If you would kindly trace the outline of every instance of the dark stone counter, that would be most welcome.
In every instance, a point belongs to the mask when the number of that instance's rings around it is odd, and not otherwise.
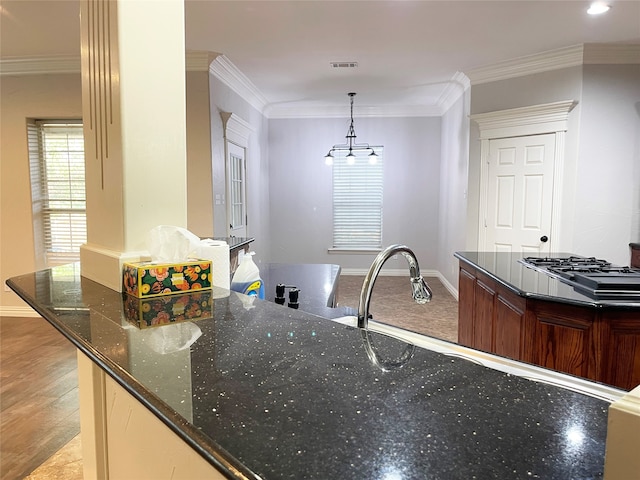
[[[571,286],[558,279],[528,267],[518,261],[527,256],[536,256],[520,252],[508,253],[480,252],[457,252],[453,255],[461,261],[479,270],[520,296],[533,298],[561,303],[598,308],[611,308],[640,309],[640,299],[595,299],[576,290]],[[567,257],[573,255],[569,253],[549,253],[548,257]]]
[[[248,246],[252,242],[256,239],[252,237],[213,237],[212,240],[218,240],[225,241],[229,246],[231,252],[235,251]]]
[[[260,274],[265,286],[265,300],[275,301],[276,285],[282,284],[288,287],[295,287],[299,290],[298,301],[300,310],[327,318],[333,318],[346,315],[348,311],[343,308],[336,308],[339,286],[340,266],[333,264],[292,264],[273,263],[260,265]],[[284,306],[288,306],[290,288],[286,288],[285,293],[285,301]]]
[[[91,281],[54,268],[9,279],[9,286],[68,339],[213,465],[215,452],[250,478],[275,479],[473,479],[602,479],[609,402],[566,389],[497,371],[466,360],[418,347],[402,367],[383,372],[368,359],[360,330],[303,312],[214,287],[209,318],[141,328],[125,319],[122,295]],[[371,338],[381,358],[397,359],[407,346],[404,342],[373,332]],[[171,377],[167,366],[185,373],[189,378]]]

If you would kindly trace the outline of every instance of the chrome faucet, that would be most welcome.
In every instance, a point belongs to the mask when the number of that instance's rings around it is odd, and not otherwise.
[[[420,273],[418,262],[413,252],[407,246],[401,245],[391,245],[377,255],[364,279],[360,296],[358,310],[358,327],[364,329],[368,327],[368,314],[372,291],[378,275],[384,263],[391,257],[399,253],[403,255],[407,260],[409,264],[410,275],[412,290],[412,296],[416,303],[421,304],[429,302],[432,297],[432,292],[422,277]]]
[[[404,342],[406,346],[400,356],[395,360],[386,360],[379,354],[372,337],[371,332],[367,329],[360,329],[360,331],[366,353],[373,364],[381,370],[386,372],[402,368],[413,356],[416,348],[415,345]]]

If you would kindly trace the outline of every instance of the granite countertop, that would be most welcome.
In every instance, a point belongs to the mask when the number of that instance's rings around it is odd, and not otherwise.
[[[123,295],[67,270],[56,268],[12,278],[7,283],[33,308],[213,465],[212,452],[217,452],[250,478],[275,479],[328,478],[468,479],[603,478],[608,401],[563,388],[511,375],[465,360],[419,347],[388,371],[381,370],[368,358],[361,330],[307,313],[214,287],[209,318],[144,328],[124,318]],[[382,358],[395,360],[407,352],[407,343],[384,335],[370,333],[369,342]]]
[[[245,246],[249,244],[255,240],[255,238],[251,237],[213,237],[212,240],[218,240],[225,241],[229,246],[231,251]]]
[[[276,285],[283,284],[287,287],[295,287],[299,290],[298,301],[300,310],[327,318],[335,318],[348,314],[350,309],[341,307],[336,309],[339,280],[341,269],[339,265],[331,264],[297,264],[269,263],[259,265],[260,275],[265,285],[265,300],[275,301]],[[284,306],[288,306],[290,288],[286,288]]]
[[[599,308],[613,308],[640,309],[640,299],[595,299],[576,290],[571,286],[558,279],[524,265],[520,261],[523,257],[536,255],[519,252],[505,253],[465,251],[466,252],[457,252],[453,255],[463,262],[478,269],[482,272],[500,283],[510,290],[520,296],[590,307]],[[576,254],[566,253],[551,253],[544,255],[550,257],[567,257]]]

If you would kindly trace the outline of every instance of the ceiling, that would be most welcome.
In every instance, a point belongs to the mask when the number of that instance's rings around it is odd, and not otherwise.
[[[391,0],[381,1],[301,1],[185,0],[186,50],[206,50],[224,54],[255,86],[270,106],[348,106],[347,92],[357,92],[356,106],[434,106],[459,72],[466,73],[483,66],[584,43],[640,43],[640,0],[611,0],[612,9],[602,16],[591,16],[586,13],[589,2],[580,0],[428,1]],[[78,1],[46,0],[2,0],[0,8],[0,58],[80,54],[79,11]],[[357,68],[333,68],[330,62],[358,62]]]

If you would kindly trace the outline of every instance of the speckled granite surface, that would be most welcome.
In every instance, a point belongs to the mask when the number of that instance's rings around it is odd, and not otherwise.
[[[640,313],[640,300],[636,298],[609,299],[605,298],[597,299],[584,294],[567,284],[542,272],[530,268],[519,262],[525,256],[537,256],[533,254],[495,252],[457,252],[453,255],[464,263],[476,268],[508,288],[520,296],[590,307],[609,307],[631,309],[637,309]],[[561,252],[546,254],[550,257],[567,257],[574,254]]]
[[[417,347],[402,367],[383,372],[368,359],[360,331],[307,313],[215,288],[211,318],[140,329],[124,319],[122,295],[88,280],[57,273],[54,269],[13,278],[8,283],[33,307],[144,404],[165,419],[185,440],[202,446],[206,452],[221,451],[247,472],[265,479],[294,478],[502,479],[549,478],[593,479],[602,477],[608,403],[579,393],[509,375],[463,360]],[[407,347],[403,342],[372,333],[372,341],[381,358],[391,360],[400,357]]]

